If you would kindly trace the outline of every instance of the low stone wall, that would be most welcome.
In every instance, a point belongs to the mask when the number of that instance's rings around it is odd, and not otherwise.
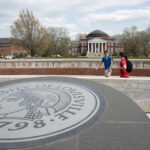
[[[0,60],[0,75],[104,75],[104,70],[102,65],[101,68],[102,69],[97,70],[95,69],[97,65],[101,60],[95,59],[56,59],[48,60],[40,59],[42,60],[36,59],[27,60],[23,59],[18,59],[13,60]],[[142,59],[144,60],[131,60],[133,64],[133,72],[129,75],[134,76],[150,76],[150,60],[146,60]],[[119,67],[120,60],[118,59],[119,60],[114,60],[112,76],[119,76],[120,74],[118,67]]]
[[[101,60],[97,59],[50,59],[46,60],[42,59],[16,59],[12,60],[0,60],[0,68],[95,68],[96,66]],[[132,58],[133,67],[136,68],[146,68],[150,69],[150,59],[142,59],[138,60],[134,59],[134,61]],[[113,68],[118,68],[120,63],[120,60],[115,58]]]
[[[131,79],[91,79],[99,83],[101,83],[111,87],[123,93],[128,96],[140,106],[146,113],[150,113],[150,78],[142,79],[143,78],[138,79],[134,78],[129,78]]]

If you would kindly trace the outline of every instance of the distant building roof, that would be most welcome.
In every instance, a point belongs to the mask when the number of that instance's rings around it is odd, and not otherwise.
[[[0,38],[0,44],[9,44],[10,42],[10,38]]]
[[[95,30],[93,31],[86,36],[87,38],[90,37],[109,37],[109,35],[104,32],[100,30]]]

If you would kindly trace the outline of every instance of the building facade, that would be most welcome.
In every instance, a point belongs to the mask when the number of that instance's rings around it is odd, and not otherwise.
[[[119,51],[120,51],[124,52],[124,48],[122,44],[120,42],[113,38],[109,37],[105,32],[98,30],[94,30],[94,31],[88,34],[85,39],[80,39],[80,41],[72,41],[70,50],[70,54],[73,55],[80,55],[78,54],[85,56],[85,55],[89,57],[94,57],[99,56],[103,57],[104,51],[106,50],[108,51],[110,55],[112,55]]]
[[[20,52],[25,53],[29,51],[24,48],[20,46],[16,46],[11,44],[10,39],[11,38],[0,38],[0,56],[4,56],[4,57],[8,55],[13,55],[15,53],[22,53]]]

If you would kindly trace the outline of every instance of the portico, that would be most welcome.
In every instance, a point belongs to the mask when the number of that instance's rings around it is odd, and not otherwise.
[[[88,53],[92,52],[93,53],[103,53],[107,48],[107,44],[109,43],[90,43],[89,41],[88,46]]]
[[[88,40],[87,45],[87,55],[90,56],[103,56],[104,51],[107,50],[110,52],[111,52],[111,48],[108,47],[112,44],[114,44],[110,42],[110,41],[102,39],[103,38],[94,38],[90,40]]]

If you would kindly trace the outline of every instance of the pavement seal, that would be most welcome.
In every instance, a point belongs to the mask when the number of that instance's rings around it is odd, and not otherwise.
[[[65,82],[64,78],[38,78],[34,79],[25,79],[21,80],[11,81],[4,82],[0,84],[0,144],[0,148],[6,149],[13,148],[22,148],[36,146],[50,142],[55,140],[73,135],[93,124],[100,116],[103,113],[105,105],[104,99],[100,92],[90,87],[85,84],[82,84],[80,80],[76,79],[76,82],[73,82],[72,79],[67,79]]]

